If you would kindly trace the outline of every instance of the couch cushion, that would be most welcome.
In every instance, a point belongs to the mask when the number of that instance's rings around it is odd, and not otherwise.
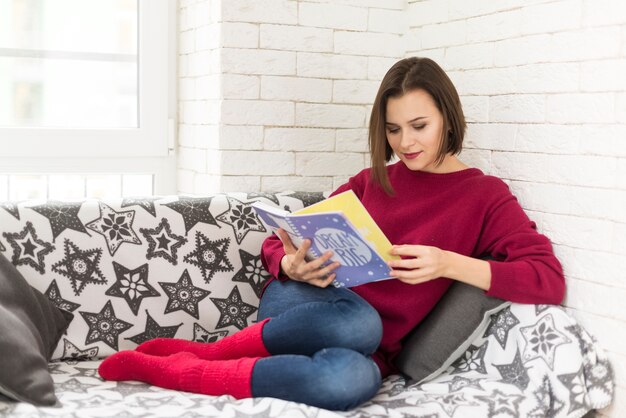
[[[263,240],[269,235],[250,205],[259,200],[290,210],[296,210],[325,198],[322,193],[285,192],[276,194],[258,193],[213,194],[201,198],[176,196],[131,199],[91,200],[76,202],[34,201],[0,205],[0,248],[32,286],[43,292],[58,306],[75,313],[75,317],[52,358],[76,358],[81,359],[105,357],[118,350],[131,349],[141,342],[157,337],[171,337],[203,341],[215,340],[255,322],[260,292],[269,275],[261,266],[260,250]]]
[[[4,256],[0,256],[0,393],[12,399],[40,405],[52,405],[56,403],[53,383],[48,371],[47,364],[62,334],[67,328],[72,317],[68,312],[64,313],[43,295],[29,285],[21,274]]]
[[[402,351],[396,360],[396,364],[400,371],[408,376],[418,384],[435,378],[443,372],[461,355],[465,352],[473,341],[484,333],[488,326],[492,315],[509,306],[510,302],[488,296],[481,289],[459,282],[454,282],[430,313],[405,339]]]

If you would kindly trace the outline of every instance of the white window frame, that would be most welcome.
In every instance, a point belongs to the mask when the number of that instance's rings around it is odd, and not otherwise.
[[[165,0],[138,0],[139,13],[138,82],[138,127],[121,129],[70,129],[14,127],[0,127],[0,173],[125,173],[150,173],[155,175],[155,194],[168,194],[176,192],[175,165],[176,81],[176,2]]]

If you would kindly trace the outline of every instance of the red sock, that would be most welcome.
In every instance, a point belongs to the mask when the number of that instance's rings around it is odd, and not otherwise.
[[[181,352],[167,357],[153,356],[131,350],[116,353],[103,361],[98,369],[100,376],[106,380],[137,380],[164,388],[216,396],[228,394],[238,399],[251,397],[251,381],[253,368],[258,358],[243,358],[235,360],[217,361],[202,360],[190,353]]]
[[[168,356],[180,352],[187,352],[192,353],[201,359],[208,360],[223,360],[236,359],[244,357],[266,357],[270,355],[263,342],[262,335],[263,326],[271,319],[267,318],[240,331],[232,335],[213,343],[206,343],[189,341],[180,339],[164,338],[157,338],[140,344],[135,350],[142,353],[158,356]]]
[[[180,369],[198,362],[198,357],[191,353],[181,352],[168,357],[160,357],[147,355],[130,350],[126,350],[114,354],[104,360],[99,366],[98,371],[101,377],[106,380],[112,380],[116,381],[125,380],[134,380],[149,383],[161,387],[171,389],[179,389],[179,381]]]

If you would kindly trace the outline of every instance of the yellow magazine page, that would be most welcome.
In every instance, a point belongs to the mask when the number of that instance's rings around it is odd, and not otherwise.
[[[400,257],[390,255],[389,252],[392,246],[390,242],[375,222],[367,210],[352,190],[348,190],[305,208],[299,210],[293,213],[298,215],[305,214],[328,212],[343,212],[353,225],[356,227],[366,240],[371,243],[374,248],[385,261],[396,259],[400,259]]]

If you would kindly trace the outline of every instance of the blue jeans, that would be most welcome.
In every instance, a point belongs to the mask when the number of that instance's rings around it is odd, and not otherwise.
[[[263,342],[272,356],[261,359],[255,364],[252,377],[252,394],[256,397],[272,397],[332,410],[347,410],[355,407],[374,396],[381,385],[380,370],[369,356],[378,348],[382,335],[381,319],[375,309],[359,296],[348,289],[331,287],[321,288],[291,280],[284,282],[274,280],[266,288],[259,307],[258,319],[273,318],[263,327]]]

